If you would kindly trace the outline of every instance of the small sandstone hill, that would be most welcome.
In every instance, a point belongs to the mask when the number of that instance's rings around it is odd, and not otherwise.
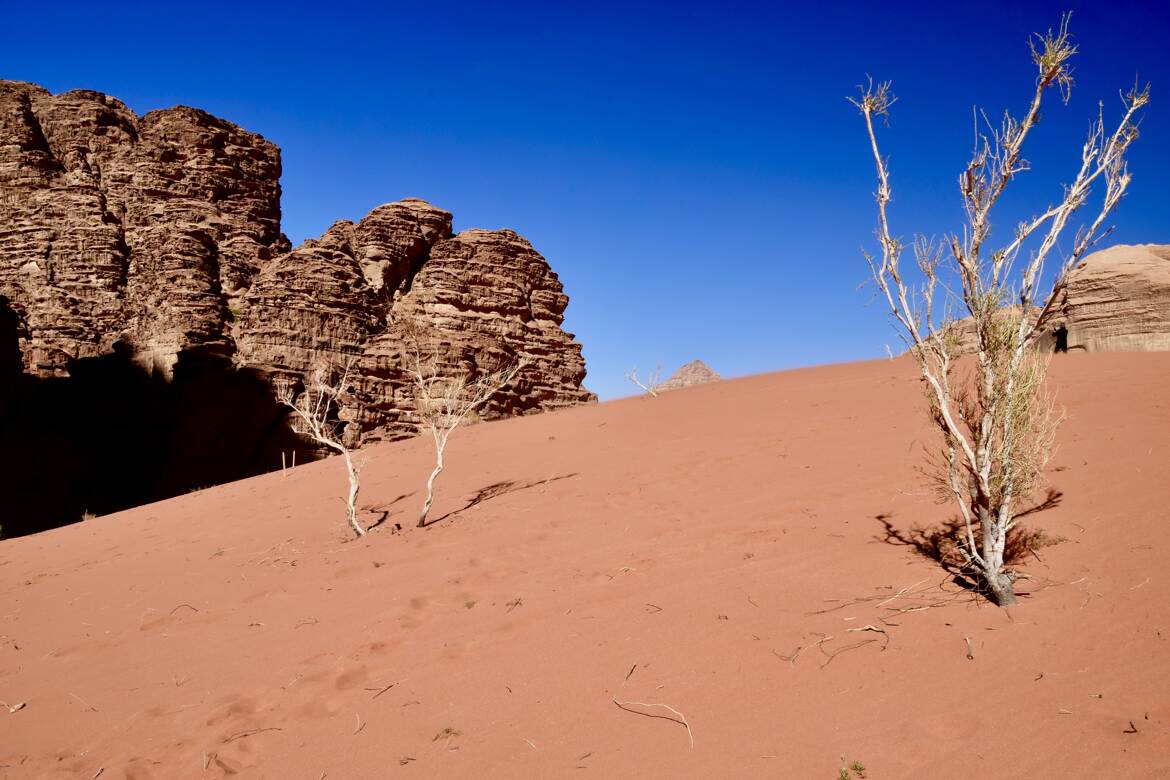
[[[0,433],[11,443],[69,463],[65,472],[92,473],[91,482],[126,483],[129,474],[148,489],[106,501],[75,497],[74,508],[101,512],[278,467],[289,442],[285,411],[272,402],[271,381],[299,377],[323,363],[352,366],[357,385],[336,411],[351,444],[410,436],[417,430],[402,333],[425,333],[428,354],[442,374],[488,371],[522,359],[525,368],[480,414],[486,418],[532,413],[596,400],[582,385],[586,370],[579,343],[561,328],[568,299],[550,265],[523,237],[510,230],[452,232],[452,214],[413,198],[377,207],[359,222],[339,221],[321,236],[293,249],[280,229],[280,151],[272,142],[198,109],[178,107],[137,115],[114,97],[81,90],[54,95],[34,84],[0,80]],[[130,458],[116,474],[111,463]]]
[[[1059,314],[1053,321],[1054,330],[1066,341],[1059,347],[1089,351],[1170,351],[1170,245],[1117,245],[1093,254],[1071,275],[1067,289],[1059,302]]]
[[[1170,245],[1143,245],[1117,245],[1091,254],[1071,273],[1067,287],[1056,302],[1047,330],[1036,343],[1040,351],[1170,351]],[[970,353],[976,351],[975,333],[969,317],[954,324],[961,352]]]
[[[721,380],[720,375],[700,360],[694,360],[679,368],[671,377],[655,387],[655,391],[668,391]]]

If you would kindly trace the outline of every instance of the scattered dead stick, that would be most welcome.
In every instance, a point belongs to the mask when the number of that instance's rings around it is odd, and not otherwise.
[[[830,635],[821,635],[821,638],[815,642],[808,645],[799,646],[790,656],[783,656],[773,650],[772,653],[782,660],[786,661],[794,665],[796,659],[803,650],[813,646],[819,646],[823,643],[832,640],[834,637]]]
[[[371,698],[375,699],[395,686],[399,683],[396,681],[378,690]],[[366,689],[369,690],[375,690],[373,689]]]
[[[73,693],[68,694],[74,698],[78,701],[83,704],[84,707],[93,712],[97,713],[98,709],[79,696]]]
[[[661,703],[623,702],[619,701],[615,698],[612,698],[613,703],[621,709],[629,712],[647,717],[664,719],[684,725],[687,731],[692,750],[694,746],[693,732],[685,715],[669,705]],[[630,708],[634,706],[645,707],[661,707],[668,710],[679,718],[679,720],[662,715],[655,715]]]
[[[855,605],[871,602],[877,600],[881,596],[871,596],[848,601],[844,601],[836,606],[820,610],[805,613],[806,616],[812,616],[830,613]]]
[[[966,658],[969,660],[974,660],[973,649],[971,638],[968,636],[964,636],[964,640],[966,644]]]
[[[636,669],[638,664],[634,664],[630,669],[624,679],[627,680],[630,678]]]
[[[924,611],[928,610],[935,607],[946,606],[948,602],[937,602],[932,604],[910,607],[896,608],[898,607],[886,607],[886,609],[892,612],[896,615]]]
[[[361,732],[364,728],[366,724],[362,721],[359,714],[355,713],[357,723],[357,727],[353,733],[355,735]]]
[[[181,603],[172,609],[169,614],[172,615],[181,608],[185,607],[199,613],[200,610],[189,604],[185,603]]]
[[[793,664],[800,653],[807,646],[799,646],[792,654],[787,656],[782,655],[774,650],[770,651],[781,660]]]
[[[223,744],[225,744],[252,736],[262,732],[273,731],[280,731],[283,729],[279,727],[267,727],[242,731],[223,740]]]
[[[827,660],[822,664],[820,668],[826,668],[837,656],[849,651],[856,649],[871,643],[880,641],[876,639],[867,639],[851,645],[840,648],[830,653],[824,651],[823,647],[820,648],[823,655],[827,656]]]
[[[884,651],[888,645],[890,640],[888,632],[884,629],[871,624],[860,627],[847,629],[848,632],[873,632],[883,634],[884,640],[881,650]]]
[[[913,584],[902,589],[891,597],[879,603],[877,606],[883,606],[897,599],[903,595],[908,591],[912,591],[916,586],[926,582],[928,578],[923,578],[923,579]]]

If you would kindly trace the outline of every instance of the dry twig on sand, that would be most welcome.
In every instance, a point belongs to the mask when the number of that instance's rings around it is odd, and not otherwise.
[[[281,727],[267,727],[265,728],[259,728],[242,731],[223,740],[223,744],[225,744],[252,736],[263,732],[272,731],[281,731]]]
[[[615,698],[611,698],[612,702],[622,710],[647,717],[666,719],[684,725],[688,733],[691,748],[694,748],[693,732],[685,715],[669,705],[661,703],[623,702],[619,701]],[[630,708],[634,706],[645,707],[645,708],[658,707],[665,708],[678,717],[680,720],[661,715],[655,715]]]
[[[828,666],[837,656],[871,643],[880,641],[876,639],[867,639],[838,649],[832,652],[826,652],[822,645],[820,649],[822,653],[827,659],[821,666],[822,669]],[[818,643],[819,647],[822,643]]]

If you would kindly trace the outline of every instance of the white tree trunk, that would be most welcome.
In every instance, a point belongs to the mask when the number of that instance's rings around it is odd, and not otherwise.
[[[426,519],[433,502],[435,481],[438,475],[443,471],[444,467],[443,453],[445,442],[441,445],[436,440],[436,465],[429,477],[427,484],[427,495],[419,516],[417,527],[424,527]]]
[[[358,470],[348,449],[344,448],[342,452],[346,466],[349,483],[349,491],[347,497],[347,518],[350,524],[359,536],[363,536],[367,533],[357,519],[356,506],[356,501],[359,489]]]

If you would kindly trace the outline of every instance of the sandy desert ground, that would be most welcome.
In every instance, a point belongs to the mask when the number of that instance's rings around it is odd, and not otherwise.
[[[1054,358],[1051,376],[1069,416],[1049,477],[1057,498],[1027,521],[1068,541],[1043,549],[1027,563],[1020,606],[1003,611],[955,586],[934,563],[887,539],[881,517],[899,533],[948,519],[951,507],[935,505],[916,473],[928,435],[913,365],[904,359],[789,371],[469,428],[454,434],[431,528],[390,533],[393,522],[412,523],[430,458],[425,438],[368,450],[362,502],[391,514],[365,541],[348,541],[340,498],[344,480],[338,461],[319,462],[0,544],[0,778],[476,778],[639,777],[834,778],[846,762],[862,762],[869,778],[1170,777],[1170,520],[1166,505],[1170,480],[1170,354],[1075,354]],[[666,703],[685,717],[691,732],[668,709],[616,702]]]

